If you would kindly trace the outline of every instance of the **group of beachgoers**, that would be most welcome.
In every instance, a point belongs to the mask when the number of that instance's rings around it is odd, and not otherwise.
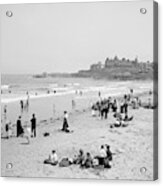
[[[17,139],[19,137],[23,137],[27,138],[29,144],[30,140],[29,141],[30,137],[36,137],[36,118],[35,114],[32,114],[32,117],[30,121],[31,125],[30,126],[25,128],[23,127],[21,118],[23,117],[19,116],[16,123],[16,135]],[[13,127],[11,123],[12,122],[6,122],[5,127],[5,132],[6,134],[5,138],[7,138],[7,139],[11,137],[13,137]],[[26,132],[25,130],[26,128]]]
[[[138,96],[133,96],[133,89],[130,89],[130,94],[122,96],[124,97],[122,98],[117,99],[110,97],[102,99],[101,94],[101,92],[97,93],[100,99],[92,105],[91,109],[92,111],[92,115],[93,117],[97,117],[97,116],[101,119],[107,119],[109,113],[113,113],[113,117],[115,118],[115,122],[109,126],[111,127],[109,128],[118,127],[126,127],[128,124],[133,118],[133,116],[129,116],[128,114],[129,106],[133,109],[137,109],[142,105],[141,101]],[[9,138],[12,134],[12,127],[11,123],[7,119],[7,105],[5,105],[4,108],[4,113],[5,129],[7,136],[5,137]],[[68,133],[73,131],[69,129],[68,115],[68,111],[64,111],[63,120],[61,131]],[[31,133],[31,137],[32,136],[36,137],[36,121],[35,114],[33,114],[31,121],[31,128],[27,128],[27,134]],[[16,123],[17,132],[16,137],[22,136],[23,133],[24,135],[24,130],[22,126],[21,116],[20,115]],[[20,105],[21,113],[22,115],[24,111],[28,111],[29,105],[29,94],[28,92],[26,93],[27,97],[25,104],[21,99],[20,101]],[[145,108],[153,108],[152,105],[150,97],[148,103],[143,107]],[[72,101],[72,109],[75,109],[76,105],[76,103],[74,99]],[[53,105],[53,113],[55,116],[55,105]],[[153,94],[150,90],[149,95]]]
[[[36,119],[35,114],[33,114],[31,120],[30,119],[31,125],[29,128],[27,126],[27,130],[31,137],[36,137]],[[25,133],[23,128],[22,125],[21,116],[19,116],[19,117],[16,124],[16,129],[17,133],[16,131],[16,136],[19,137],[23,135]]]
[[[44,160],[44,164],[49,164],[54,166],[58,164],[61,167],[67,167],[71,165],[78,165],[82,168],[111,168],[112,164],[113,154],[110,149],[110,146],[106,144],[105,145],[101,145],[100,151],[99,151],[98,155],[94,156],[92,156],[90,152],[83,153],[85,152],[81,149],[80,148],[79,153],[72,158],[62,158],[59,162],[59,159],[56,150],[52,150],[51,154],[49,155],[48,159]]]
[[[131,88],[130,93],[132,94],[125,94],[118,103],[118,99],[114,99],[111,97],[106,98],[102,99],[101,97],[101,93],[99,93],[99,96],[100,100],[93,104],[91,108],[92,112],[92,116],[94,117],[98,116],[101,119],[107,119],[109,113],[113,113],[113,117],[115,118],[115,123],[110,126],[111,127],[118,127],[123,126],[121,127],[128,125],[128,122],[132,120],[133,118],[133,116],[129,116],[128,112],[129,110],[129,106],[132,106],[133,109],[138,109],[141,103],[141,102],[138,97],[133,97],[133,91]]]
[[[25,101],[21,100],[20,101],[20,109],[22,114],[25,110],[26,111],[28,112],[29,108],[29,101],[30,99],[29,94],[30,93],[26,92],[27,98]]]

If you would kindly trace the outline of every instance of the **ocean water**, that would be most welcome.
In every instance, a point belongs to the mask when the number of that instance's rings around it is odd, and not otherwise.
[[[75,100],[76,104],[76,109],[83,109],[88,108],[91,104],[99,99],[98,94],[100,90],[102,97],[117,96],[122,96],[129,93],[132,88],[134,91],[134,93],[138,93],[148,91],[153,89],[153,81],[118,81],[100,80],[96,80],[89,78],[33,78],[32,75],[1,75],[1,118],[4,119],[4,108],[7,104],[7,116],[8,120],[15,122],[18,116],[22,114],[20,110],[20,100],[26,102],[27,98],[27,92],[29,93],[29,97],[30,107],[28,113],[23,114],[24,120],[28,120],[32,113],[36,113],[37,117],[41,120],[49,118],[54,116],[54,106],[55,108],[55,116],[58,117],[62,115],[64,110],[67,110],[68,112],[72,112],[72,100]],[[79,93],[82,92],[82,94]]]
[[[127,93],[131,89],[138,88],[141,90],[139,91],[152,88],[152,81],[116,81],[100,80],[96,80],[89,78],[59,78],[61,77],[55,78],[50,77],[44,78],[35,78],[31,75],[1,75],[1,102],[4,103],[8,103],[13,101],[17,101],[21,99],[26,99],[26,95],[27,91],[32,97],[35,97],[48,96],[47,93],[52,93],[56,92],[56,95],[63,95],[82,91],[83,92],[96,91],[94,92],[105,91],[107,90],[111,94],[121,93],[125,91]]]

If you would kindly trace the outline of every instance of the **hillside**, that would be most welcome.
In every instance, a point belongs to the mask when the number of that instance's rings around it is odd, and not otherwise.
[[[106,58],[105,63],[103,64],[100,62],[91,65],[89,70],[81,70],[77,73],[72,74],[72,76],[77,77],[89,77],[97,79],[103,79],[101,78],[108,79],[129,80],[138,79],[143,79],[141,80],[149,79],[153,79],[153,72],[154,70],[153,63],[147,62],[138,62],[138,59],[133,60],[126,59],[124,58],[120,60],[116,55],[114,59],[112,59]]]

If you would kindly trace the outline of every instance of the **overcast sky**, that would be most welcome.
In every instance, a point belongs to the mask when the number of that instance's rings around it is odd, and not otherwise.
[[[40,73],[45,71],[50,72],[75,72],[81,69],[88,69],[91,64],[99,61],[104,62],[106,57],[113,57],[117,54],[120,58],[124,57],[134,59],[137,55],[140,61],[152,61],[153,57],[153,12],[152,1],[142,1],[138,2],[127,2],[83,3],[71,3],[24,5],[5,5],[1,8],[0,19],[0,53],[1,73]],[[9,18],[5,15],[7,10],[11,10],[13,12],[13,16]],[[140,14],[140,8],[147,8],[147,14]]]

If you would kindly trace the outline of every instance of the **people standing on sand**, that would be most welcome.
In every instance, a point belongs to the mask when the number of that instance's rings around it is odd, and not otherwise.
[[[53,118],[55,118],[56,108],[54,103],[53,106]]]
[[[21,122],[21,117],[20,115],[17,121],[17,137],[21,136],[24,132]]]
[[[4,108],[4,120],[8,119],[7,118],[7,105],[5,105]]]
[[[6,137],[8,140],[9,136],[9,121],[6,121],[5,128]]]
[[[32,115],[31,124],[31,135],[32,137],[36,137],[36,119],[35,114]]]
[[[127,95],[124,95],[124,105],[123,106],[125,115],[128,115],[128,104]]]
[[[110,110],[112,107],[112,98],[110,97],[109,96],[107,101],[108,103],[108,112],[110,112]]]
[[[70,132],[68,128],[69,128],[68,121],[68,115],[67,111],[64,111],[63,124],[62,131],[66,132]]]
[[[115,112],[116,114],[118,106],[117,104],[117,100],[115,98],[112,105],[112,109],[114,113]]]
[[[26,95],[27,93],[27,98],[26,102],[25,107],[27,110],[28,113],[29,107],[29,99],[30,99],[28,91],[27,92]]]
[[[23,100],[20,100],[20,104],[21,112],[22,113],[24,109],[24,105]]]
[[[109,110],[108,107],[108,102],[105,101],[103,109],[104,114],[104,118],[107,119]]]
[[[124,100],[122,99],[120,103],[120,113],[123,114],[124,112]]]
[[[98,95],[98,96],[101,100],[101,92],[99,90]]]
[[[72,110],[74,110],[76,106],[75,100],[73,98],[72,100]]]

